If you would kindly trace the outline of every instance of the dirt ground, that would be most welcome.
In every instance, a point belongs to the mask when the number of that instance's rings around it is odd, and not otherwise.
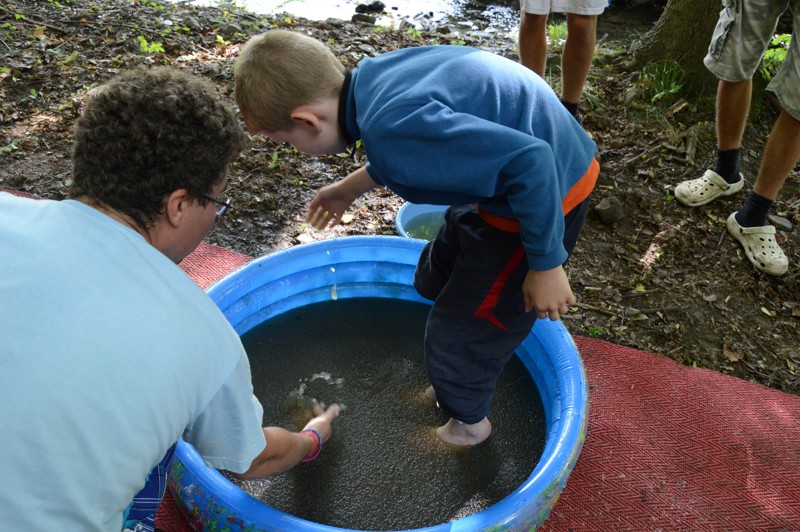
[[[615,8],[600,17],[598,50],[582,106],[584,125],[597,142],[602,171],[584,230],[567,271],[579,302],[563,320],[572,333],[661,354],[684,364],[707,368],[799,395],[800,391],[800,232],[800,181],[795,170],[774,207],[780,242],[790,261],[789,273],[778,279],[756,272],[724,227],[727,214],[737,210],[752,186],[768,129],[776,115],[769,99],[760,95],[743,143],[743,172],[748,182],[743,193],[695,210],[683,207],[672,198],[675,183],[699,175],[712,164],[715,151],[713,98],[677,98],[668,106],[653,105],[643,94],[642,73],[627,67],[630,43],[658,17],[657,9]],[[135,3],[119,0],[6,1],[0,7],[0,117],[0,187],[54,199],[65,197],[70,177],[70,130],[88,90],[120,71],[138,65],[170,64],[215,81],[223,98],[232,98],[232,60],[246,37],[273,27],[289,27],[325,40],[345,63],[354,66],[361,58],[402,47],[429,44],[462,44],[479,47],[516,59],[515,42],[502,32],[458,29],[458,25],[422,30],[391,30],[343,21],[311,22],[289,16],[257,16],[237,9],[199,8],[183,4]],[[354,234],[395,234],[394,216],[403,201],[384,189],[361,198],[351,211],[352,221],[324,233],[307,228],[302,219],[315,190],[343,176],[364,162],[364,153],[313,158],[255,137],[232,169],[229,189],[234,208],[216,224],[207,241],[254,257],[309,241]],[[595,208],[606,198],[620,201],[622,218],[613,224],[604,224]],[[549,81],[558,84],[558,56],[552,56]]]

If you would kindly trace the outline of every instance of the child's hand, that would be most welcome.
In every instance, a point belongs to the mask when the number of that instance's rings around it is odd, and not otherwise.
[[[539,318],[549,318],[553,320],[558,320],[560,316],[567,313],[568,309],[567,305],[577,303],[573,294],[563,267],[559,266],[550,270],[542,271],[529,270],[523,285],[523,291],[526,313],[535,310]]]
[[[306,222],[317,229],[324,229],[327,227],[332,227],[339,223],[344,212],[354,199],[348,195],[344,194],[340,182],[324,187],[319,190],[309,206],[309,210],[306,217]]]
[[[364,166],[351,173],[339,182],[321,188],[310,204],[306,220],[309,224],[318,229],[323,229],[329,226],[332,227],[339,223],[343,214],[356,198],[375,187],[376,183],[370,177]]]

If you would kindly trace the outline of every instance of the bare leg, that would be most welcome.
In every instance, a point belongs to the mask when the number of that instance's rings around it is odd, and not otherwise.
[[[774,238],[775,228],[765,225],[768,212],[790,172],[800,157],[800,122],[784,110],[774,125],[767,141],[753,192],[748,197],[740,211],[729,216],[727,223],[728,231],[743,247],[748,260],[758,269],[769,275],[783,275],[788,269],[788,259]]]
[[[719,150],[724,151],[740,148],[743,134],[749,110],[752,91],[752,80],[747,80],[736,82],[731,82],[720,80],[718,84],[716,103],[716,118],[717,142]]]
[[[547,55],[547,48],[546,27],[548,15],[541,15],[526,13],[521,14],[518,45],[519,49],[520,63],[543,77],[545,72]]]
[[[580,15],[572,13],[567,13],[567,37],[562,55],[562,83],[561,100],[575,104],[579,102],[593,58],[595,48],[597,15]]]
[[[800,122],[787,112],[783,110],[774,125],[767,142],[762,158],[757,178],[754,187],[754,192],[767,199],[775,201],[783,184],[800,157]]]
[[[438,436],[447,443],[458,446],[474,446],[484,441],[491,435],[492,427],[488,418],[484,418],[479,422],[475,424],[462,424],[451,418],[447,423],[436,430]]]
[[[752,81],[748,80],[733,82],[721,80],[718,83],[716,102],[717,161],[715,168],[706,172],[702,177],[681,182],[675,187],[675,196],[680,203],[692,207],[704,205],[719,197],[732,195],[741,190],[744,182],[739,171],[739,151],[748,115],[752,90]]]

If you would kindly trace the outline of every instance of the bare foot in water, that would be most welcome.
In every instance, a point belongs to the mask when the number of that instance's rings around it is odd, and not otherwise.
[[[436,394],[436,393],[432,385],[426,389],[424,393],[425,397],[433,401],[437,401]]]
[[[490,421],[486,417],[477,423],[473,424],[462,424],[451,418],[446,424],[436,429],[436,432],[440,439],[451,445],[460,446],[473,446],[482,442],[488,438],[493,430]]]

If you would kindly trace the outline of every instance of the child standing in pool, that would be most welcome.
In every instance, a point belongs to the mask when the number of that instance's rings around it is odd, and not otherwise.
[[[427,392],[452,419],[436,430],[441,439],[455,445],[475,445],[488,438],[492,429],[488,418],[497,378],[513,353],[528,334],[537,317],[557,320],[575,300],[563,267],[577,241],[599,171],[594,143],[541,78],[512,60],[465,46],[438,46],[403,49],[363,60],[349,72],[321,42],[299,33],[275,30],[253,37],[242,50],[235,67],[235,97],[249,131],[286,143],[308,154],[339,153],[361,138],[369,163],[337,182],[321,189],[310,204],[307,219],[317,229],[335,225],[355,199],[378,185],[386,186],[409,202],[450,205],[438,236],[424,248],[415,272],[415,285],[420,294],[434,301],[425,333],[425,359],[431,386]]]

